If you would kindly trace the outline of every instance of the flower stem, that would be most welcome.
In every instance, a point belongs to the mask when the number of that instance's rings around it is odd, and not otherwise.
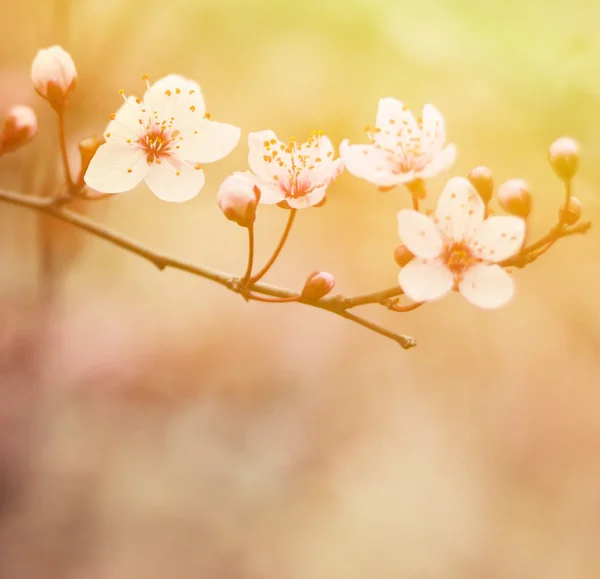
[[[415,211],[419,211],[419,200],[413,193],[412,198],[412,202],[413,208]]]
[[[278,257],[288,237],[296,215],[297,210],[291,208],[287,223],[281,238],[274,252],[271,257],[262,269],[247,281],[251,285],[263,278],[270,269]]]
[[[253,224],[248,226],[248,258],[247,267],[245,273],[240,281],[240,285],[243,286],[249,282],[252,271],[254,259],[254,228]]]
[[[280,298],[264,296],[250,292],[247,297],[252,300],[261,302],[270,303],[284,303],[297,302],[301,297],[300,295],[296,296],[292,296],[285,298]]]
[[[71,175],[70,170],[67,151],[66,138],[64,108],[56,109],[58,120],[58,125],[59,139],[62,161],[64,169],[67,186],[69,191],[73,190],[74,186]]]

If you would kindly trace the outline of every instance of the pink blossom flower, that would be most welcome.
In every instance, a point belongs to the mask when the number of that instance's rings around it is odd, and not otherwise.
[[[239,141],[240,131],[238,127],[209,120],[200,88],[196,82],[177,75],[169,75],[150,85],[143,99],[132,97],[124,98],[125,104],[112,116],[105,133],[106,143],[100,147],[93,158],[85,175],[85,182],[91,188],[103,193],[119,193],[132,189],[143,180],[157,197],[166,201],[183,202],[195,197],[204,186],[204,175],[201,164],[217,161],[230,153]]]
[[[70,55],[61,46],[55,45],[45,49],[39,50],[32,63],[31,73],[32,81],[37,92],[54,106],[59,108],[64,104],[64,100],[68,93],[75,89],[77,79],[77,73],[75,65]]]
[[[343,170],[343,165],[340,159],[334,159],[334,152],[330,140],[320,132],[315,131],[308,141],[298,146],[293,138],[287,146],[279,140],[273,131],[266,130],[249,134],[249,165],[256,177],[256,184],[261,192],[260,202],[267,204],[279,204],[292,208],[302,208],[319,205],[324,202],[327,188]]]
[[[411,112],[398,100],[389,97],[379,100],[375,129],[366,131],[372,144],[362,145],[351,145],[348,140],[343,141],[340,147],[340,155],[347,170],[356,177],[365,179],[383,189],[409,183],[414,180],[431,178],[452,165],[456,156],[456,147],[452,143],[444,147],[446,136],[444,119],[435,107],[429,104],[423,108],[422,119],[416,120]]]
[[[484,219],[485,206],[483,202],[467,179],[457,176],[449,180],[439,199],[434,219],[413,210],[401,210],[398,215],[399,233],[403,242],[415,258],[402,268],[399,277],[399,283],[405,294],[416,303],[440,298],[453,289],[457,289],[469,301],[479,307],[489,309],[501,307],[511,299],[514,289],[512,278],[498,263],[516,254],[522,246],[525,235],[525,222],[522,218],[513,216],[495,216]]]

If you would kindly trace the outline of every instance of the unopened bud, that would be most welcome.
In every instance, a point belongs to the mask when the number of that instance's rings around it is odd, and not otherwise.
[[[413,254],[407,249],[405,245],[399,245],[394,251],[394,258],[396,262],[400,267],[404,267],[406,265],[414,258],[414,254]]]
[[[256,214],[256,210],[260,197],[260,189],[255,185],[250,173],[235,172],[224,180],[218,191],[217,202],[226,218],[234,222],[243,227],[250,227],[254,222]]]
[[[84,177],[87,170],[92,159],[99,148],[102,145],[106,142],[104,137],[97,137],[93,136],[85,139],[79,142],[78,146],[80,154],[81,166],[78,181],[82,185],[84,182]]]
[[[569,137],[561,137],[553,142],[549,150],[549,160],[552,167],[559,178],[565,181],[572,179],[576,172],[578,167],[579,157],[579,147],[577,142],[573,139]]]
[[[559,212],[559,217],[560,221],[568,225],[572,225],[576,223],[580,218],[582,213],[582,205],[580,201],[575,197],[570,197],[569,200],[567,209],[565,212],[565,207],[563,204]]]
[[[335,284],[335,280],[332,274],[325,272],[315,272],[308,277],[301,294],[302,299],[313,300],[320,299],[329,293],[333,288]]]
[[[493,195],[494,184],[491,170],[484,166],[478,166],[471,171],[468,176],[468,179],[475,189],[486,206],[489,203]]]
[[[32,108],[24,105],[17,105],[10,109],[4,123],[0,137],[0,153],[6,153],[14,151],[31,141],[37,132],[37,118],[35,113]]]
[[[32,81],[37,92],[50,103],[53,108],[59,110],[64,106],[67,95],[76,87],[77,75],[75,65],[70,55],[57,44],[48,48],[39,51],[33,61],[31,71]]]
[[[501,207],[507,212],[513,215],[525,218],[529,216],[531,209],[531,196],[527,182],[521,179],[511,179],[501,184],[498,190],[498,197]]]

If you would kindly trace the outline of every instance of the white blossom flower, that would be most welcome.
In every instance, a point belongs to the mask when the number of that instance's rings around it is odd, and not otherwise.
[[[458,289],[465,298],[476,306],[489,309],[500,307],[508,302],[514,293],[513,279],[498,263],[516,254],[521,249],[525,235],[525,219],[513,216],[494,216],[484,219],[485,208],[483,202],[467,179],[457,176],[449,180],[439,199],[434,219],[413,210],[401,210],[398,215],[399,234],[403,242],[415,258],[402,268],[399,277],[399,284],[406,295],[415,302],[434,300],[440,298],[452,289]]]
[[[91,188],[103,193],[119,193],[132,189],[143,180],[157,197],[166,201],[181,202],[194,198],[205,184],[202,164],[219,160],[229,154],[239,142],[240,131],[238,127],[209,120],[200,88],[196,82],[177,75],[168,75],[150,86],[142,99],[124,96],[125,103],[111,118],[105,133],[106,142],[96,152],[85,175],[85,182]]]
[[[372,144],[362,145],[351,145],[348,140],[343,141],[340,147],[340,155],[347,170],[356,177],[364,179],[384,190],[420,179],[430,178],[449,168],[456,158],[456,148],[454,144],[444,146],[446,139],[444,119],[435,107],[429,104],[424,106],[421,119],[417,121],[409,110],[398,100],[389,97],[379,100],[375,129],[366,129]]]
[[[320,132],[314,131],[308,141],[298,146],[293,138],[287,146],[278,139],[273,131],[267,130],[249,134],[249,165],[256,177],[256,184],[261,192],[260,202],[267,204],[279,204],[285,207],[302,208],[324,204],[327,187],[344,171],[341,159],[334,159],[334,152],[330,140]]]

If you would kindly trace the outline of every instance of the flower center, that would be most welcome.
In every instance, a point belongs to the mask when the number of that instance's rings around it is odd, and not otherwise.
[[[137,143],[146,154],[147,163],[151,163],[155,161],[160,162],[160,158],[173,154],[172,145],[175,139],[178,134],[178,130],[172,131],[165,121],[159,124],[150,120],[146,128],[146,133],[138,139]]]
[[[319,156],[319,137],[323,135],[321,131],[313,131],[308,141],[298,148],[295,139],[291,138],[288,145],[281,144],[277,145],[277,141],[272,139],[263,143],[265,153],[263,158],[266,162],[277,164],[278,172],[272,176],[287,197],[301,197],[311,192],[317,185],[311,175],[325,160]],[[328,151],[327,158],[331,157],[332,153]]]
[[[475,264],[478,260],[469,247],[463,242],[451,242],[445,249],[442,256],[447,266],[455,275],[463,273],[467,268]]]

